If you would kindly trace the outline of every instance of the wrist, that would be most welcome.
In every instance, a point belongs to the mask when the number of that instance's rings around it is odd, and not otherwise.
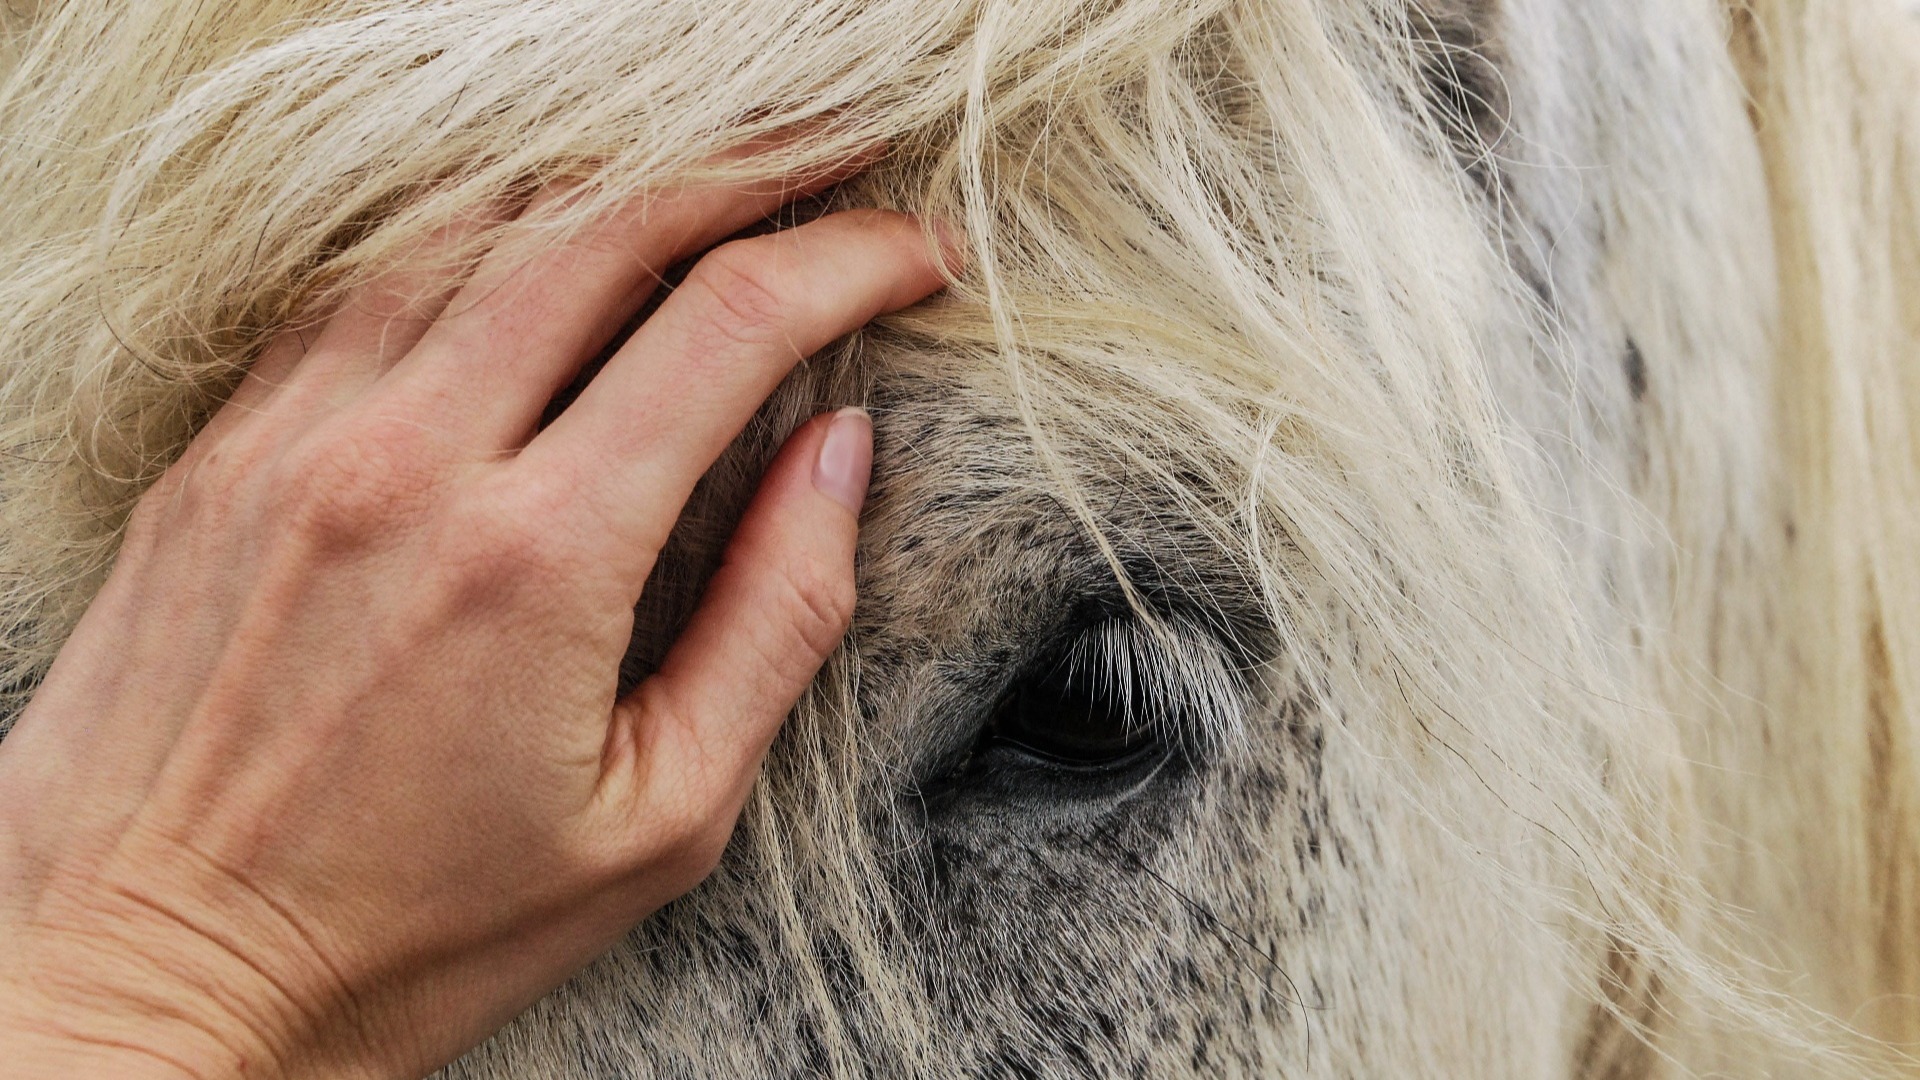
[[[143,920],[137,903],[118,913],[105,904],[62,905],[57,902],[41,907],[40,917],[0,928],[11,954],[0,965],[0,1060],[11,1078],[106,1076],[143,1080],[264,1080],[283,1076],[273,1042],[261,1036],[272,1028],[269,1008],[235,1009],[235,1003],[265,1005],[265,995],[250,992],[259,976],[190,934],[169,929],[166,920]]]
[[[0,1071],[7,1077],[125,1076],[133,1080],[295,1080],[411,1075],[409,1066],[395,1063],[391,1046],[365,1032],[334,967],[288,910],[181,844],[154,843],[147,833],[131,830],[106,857],[78,858],[36,876],[28,901],[0,906]]]
[[[241,1061],[182,1018],[155,1014],[144,1018],[127,1012],[61,1004],[34,989],[0,979],[0,994],[5,994],[5,1004],[0,1005],[0,1056],[10,1080],[49,1080],[81,1076],[117,1077],[127,1080],[226,1080],[247,1075]]]

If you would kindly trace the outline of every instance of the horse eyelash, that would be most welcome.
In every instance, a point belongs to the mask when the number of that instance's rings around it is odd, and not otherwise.
[[[1070,682],[1090,686],[1095,692],[1117,699],[1130,727],[1146,727],[1170,744],[1192,748],[1218,746],[1239,740],[1244,735],[1247,688],[1211,635],[1181,620],[1161,620],[1151,627],[1131,619],[1113,619],[1093,627],[1080,634],[1060,661]]]

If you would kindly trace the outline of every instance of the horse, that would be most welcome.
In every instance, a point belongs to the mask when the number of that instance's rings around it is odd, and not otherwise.
[[[643,678],[690,608],[761,465],[799,420],[833,404],[868,406],[879,439],[853,632],[788,720],[718,872],[446,1073],[445,1077],[1546,1077],[1912,1075],[1920,998],[1920,20],[1881,0],[610,0],[13,0],[0,17],[0,357],[0,682],[15,713],[109,568],[128,511],[278,332],[300,327],[469,207],[564,179],[578,186],[552,241],[613,206],[683,183],[764,180],[880,153],[873,167],[785,216],[881,205],[959,224],[970,266],[944,295],[874,324],[802,365],[700,485],[648,589],[623,677]]]

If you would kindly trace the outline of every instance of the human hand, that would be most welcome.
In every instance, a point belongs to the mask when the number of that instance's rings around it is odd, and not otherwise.
[[[911,219],[876,211],[846,212],[711,251],[555,422],[536,433],[543,407],[641,306],[664,268],[763,217],[803,189],[772,184],[755,190],[691,189],[627,208],[563,248],[542,249],[519,227],[458,286],[436,256],[505,215],[480,212],[354,296],[306,347],[290,333],[265,353],[229,402],[137,507],[116,566],[0,753],[0,1051],[12,1075],[418,1077],[477,1043],[713,868],[777,726],[843,634],[851,613],[856,513],[866,486],[872,432],[857,410],[819,418],[795,434],[770,468],[697,612],[657,673],[618,701],[616,681],[642,585],[692,486],[796,361],[877,315],[916,302],[942,285],[941,258]]]

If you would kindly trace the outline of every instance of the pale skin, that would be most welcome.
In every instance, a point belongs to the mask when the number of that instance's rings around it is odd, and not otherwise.
[[[536,431],[543,407],[645,302],[660,273],[838,175],[761,186],[681,190],[635,203],[557,249],[512,231],[460,281],[427,251],[360,290],[314,333],[284,335],[136,510],[115,568],[0,752],[0,1053],[8,1077],[419,1077],[468,1050],[713,868],[779,724],[845,632],[854,602],[853,551],[871,456],[871,424],[857,409],[822,415],[795,433],[771,466],[697,612],[659,672],[622,698],[615,683],[644,581],[693,484],[798,360],[869,320],[936,292],[956,255],[902,215],[856,210],[712,249],[557,421]],[[481,209],[437,242],[544,209],[554,190],[525,207]]]

